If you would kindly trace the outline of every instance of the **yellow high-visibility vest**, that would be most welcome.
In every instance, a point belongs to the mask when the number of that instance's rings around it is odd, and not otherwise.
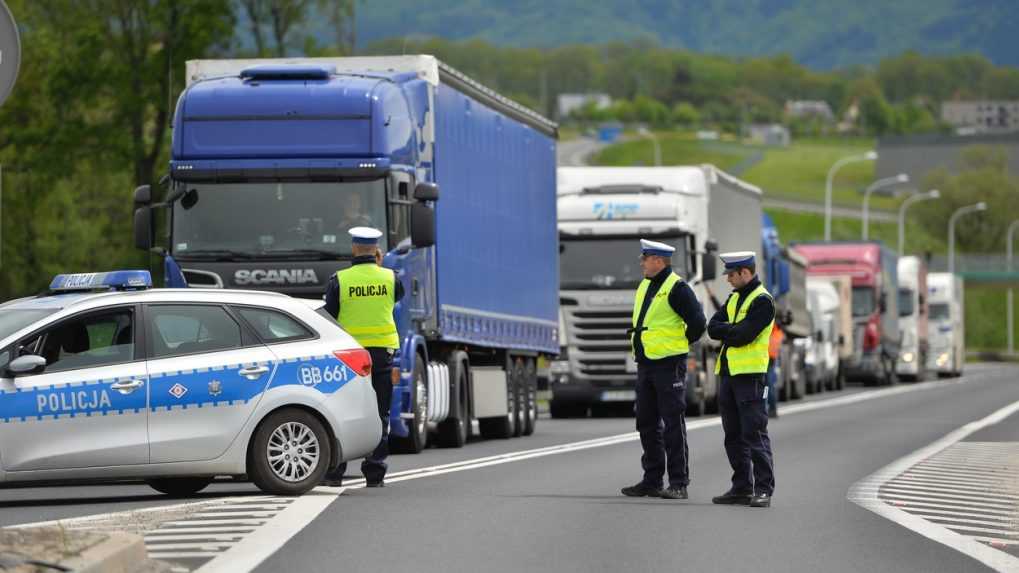
[[[340,291],[339,295],[340,305],[337,320],[341,327],[365,347],[399,349],[399,337],[393,315],[395,303],[395,273],[391,270],[372,264],[358,264],[337,272]]]
[[[647,330],[637,333],[639,314],[650,284],[650,279],[644,279],[638,287],[632,314],[632,325],[635,330],[631,335],[631,349],[639,333],[646,358],[654,360],[687,353],[690,347],[686,335],[686,325],[682,318],[678,316],[668,303],[668,297],[674,285],[680,282],[682,278],[671,272],[653,298],[645,315],[642,326]]]
[[[774,319],[762,330],[753,341],[744,346],[734,347],[723,345],[720,356],[715,365],[715,374],[720,374],[721,354],[725,354],[728,366],[729,374],[733,376],[743,374],[763,374],[767,372],[769,360],[769,342],[771,333],[774,326]],[[752,303],[759,296],[772,297],[762,285],[758,285],[745,299],[737,312],[737,295],[730,296],[726,306],[727,316],[730,324],[737,324],[745,318]]]

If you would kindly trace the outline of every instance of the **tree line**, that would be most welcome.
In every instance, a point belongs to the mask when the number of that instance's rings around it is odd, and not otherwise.
[[[343,55],[355,53],[354,0],[7,0],[21,28],[23,51],[20,75],[12,95],[0,109],[0,161],[2,192],[0,215],[0,300],[40,290],[55,273],[147,265],[146,255],[133,250],[131,237],[131,191],[135,185],[154,183],[166,173],[173,109],[185,82],[184,65],[188,59],[294,55]],[[995,66],[980,56],[925,57],[910,53],[883,61],[873,67],[820,72],[801,66],[788,57],[734,58],[667,49],[648,41],[567,46],[546,50],[497,46],[474,40],[455,42],[438,39],[393,38],[356,50],[360,54],[431,53],[510,97],[551,116],[560,93],[606,92],[618,101],[612,113],[658,125],[735,124],[748,118],[755,121],[779,118],[785,99],[822,99],[838,113],[857,100],[868,131],[878,133],[929,128],[938,102],[953,98],[980,97],[1019,100],[1019,71]],[[313,35],[310,28],[325,21],[335,33],[329,38]]]

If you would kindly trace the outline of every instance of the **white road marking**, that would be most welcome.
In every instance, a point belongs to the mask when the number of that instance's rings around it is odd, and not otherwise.
[[[998,521],[1012,524],[1016,521],[1011,512],[999,511],[997,516],[984,511],[974,512],[959,511],[953,505],[951,510],[947,509],[941,509],[910,507],[910,513],[919,514],[925,514],[929,513],[932,517],[947,516],[951,516],[971,518],[989,521]]]
[[[940,490],[929,488],[924,489],[894,485],[885,485],[881,487],[881,492],[889,492],[888,497],[893,498],[897,497],[897,492],[902,492],[908,495],[917,495],[933,499],[948,500],[958,500],[970,503],[972,496],[968,495],[958,495],[951,493],[946,493],[944,487]],[[1005,495],[985,493],[981,497],[985,503],[995,503],[1009,507],[1013,507],[1015,498],[1010,496]],[[1006,500],[999,503],[994,499],[986,499],[988,498],[996,498]]]
[[[147,534],[144,536],[146,543],[157,543],[167,541],[207,540],[212,541],[235,541],[243,537],[245,534],[235,534],[231,535],[202,533],[196,533],[192,534],[181,534],[177,535],[171,534],[167,535],[159,534],[160,535]]]
[[[146,536],[180,533],[202,533],[206,532],[213,533],[226,533],[230,532],[245,533],[254,531],[255,527],[250,526],[244,527],[217,526],[215,527],[165,527],[158,530],[147,532]]]
[[[958,551],[998,571],[1019,571],[1019,559],[1007,553],[988,546],[981,542],[940,525],[935,524],[922,517],[911,514],[878,498],[878,488],[894,479],[922,461],[928,459],[979,430],[998,423],[1019,411],[1019,400],[981,419],[965,425],[931,444],[897,460],[860,481],[851,488],[847,496],[849,500],[865,508],[928,538]]]
[[[896,505],[898,505],[910,512],[925,511],[923,508],[956,510],[971,507],[967,504],[948,504],[934,503],[923,501],[907,501]],[[979,508],[981,513],[993,514],[1005,516],[1010,516],[1014,514],[1014,510],[1010,509],[1006,510],[989,508]]]

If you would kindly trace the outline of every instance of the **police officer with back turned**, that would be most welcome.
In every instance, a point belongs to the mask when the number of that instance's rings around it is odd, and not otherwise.
[[[350,229],[353,259],[350,267],[336,273],[328,283],[325,298],[325,310],[338,321],[339,325],[370,353],[372,361],[372,383],[377,399],[378,410],[383,426],[381,441],[374,451],[363,461],[361,468],[368,487],[383,487],[387,467],[389,415],[393,391],[392,365],[394,355],[399,348],[399,338],[393,315],[394,305],[403,297],[403,289],[394,272],[381,266],[381,252],[378,247],[378,240],[382,235],[382,231],[367,227],[355,227]],[[340,486],[346,467],[344,463],[325,476],[326,485]]]
[[[635,414],[643,452],[642,458],[643,478],[637,484],[621,489],[624,495],[634,497],[659,497],[667,499],[686,499],[689,480],[688,453],[685,419],[686,401],[686,366],[689,344],[698,340],[704,332],[706,322],[702,308],[688,284],[672,271],[670,259],[676,249],[664,243],[642,239],[640,260],[644,279],[638,287],[633,309],[631,334],[632,348],[637,367]],[[663,487],[663,479],[667,467],[669,480],[668,487]]]
[[[769,359],[769,341],[775,319],[775,306],[772,298],[756,275],[755,253],[751,251],[720,254],[729,283],[734,289],[724,304],[714,315],[708,325],[708,334],[713,339],[721,341],[722,345],[715,369],[720,381],[718,399],[724,434],[724,445],[733,473],[731,490],[711,500],[717,504],[748,505],[752,507],[770,507],[774,487],[773,458],[767,428],[767,400],[769,391],[766,381]]]

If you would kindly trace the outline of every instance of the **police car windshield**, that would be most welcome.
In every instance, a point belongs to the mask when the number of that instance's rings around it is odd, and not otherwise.
[[[34,309],[0,308],[0,341],[37,321],[58,311],[56,308]]]
[[[562,289],[634,289],[643,278],[639,260],[640,250],[639,237],[617,237],[573,236],[565,235],[560,237],[560,276]],[[686,238],[657,236],[652,238],[675,247],[676,251],[672,258],[674,271],[683,276],[687,274],[686,263],[687,259]]]
[[[229,260],[258,258],[315,260],[350,257],[351,240],[347,230],[358,225],[387,229],[385,193],[387,184],[381,180],[353,182],[258,182],[236,183],[188,183],[184,195],[173,204],[171,253],[178,258]],[[385,233],[379,244],[383,250],[387,250]]]

